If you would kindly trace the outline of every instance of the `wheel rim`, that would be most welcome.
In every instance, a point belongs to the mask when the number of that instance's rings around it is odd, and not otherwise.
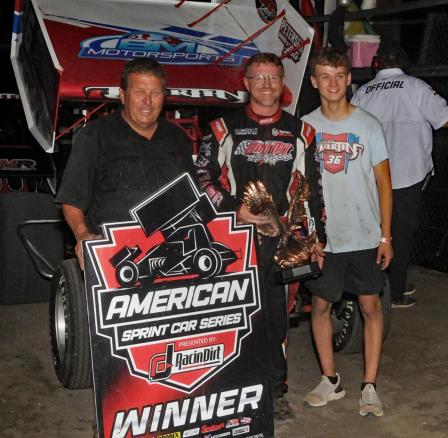
[[[213,264],[211,258],[207,255],[201,255],[198,260],[198,267],[202,272],[207,273],[208,273],[211,268],[213,267]]]
[[[121,278],[123,282],[128,283],[132,281],[134,277],[134,272],[132,268],[128,266],[123,266],[120,270],[120,278]]]
[[[57,346],[60,361],[63,361],[65,353],[66,341],[66,310],[65,301],[64,286],[65,282],[62,278],[56,292],[54,313],[55,317],[54,324]]]
[[[195,256],[193,261],[195,268],[197,272],[201,278],[206,279],[211,277],[217,274],[221,269],[222,265],[222,261],[218,252],[211,248],[203,248],[197,252]]]

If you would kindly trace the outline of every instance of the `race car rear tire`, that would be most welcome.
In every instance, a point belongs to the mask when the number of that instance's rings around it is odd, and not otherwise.
[[[50,334],[54,366],[58,379],[66,388],[75,389],[88,388],[92,387],[92,373],[86,297],[83,276],[76,258],[62,261],[55,274],[50,301]]]
[[[220,255],[215,249],[211,248],[200,248],[196,253],[193,258],[193,262],[195,273],[198,273],[201,278],[206,279],[210,278],[216,275],[221,271],[222,267],[222,260]]]
[[[17,225],[27,220],[62,219],[60,208],[54,204],[54,199],[52,195],[41,193],[25,192],[0,193],[0,304],[17,304],[48,301],[52,282],[43,277],[38,273],[17,234]],[[43,224],[26,227],[26,235],[36,248],[55,266],[63,259],[64,251],[64,233],[62,224]]]
[[[331,316],[333,327],[333,347],[334,351],[344,354],[360,353],[363,352],[363,334],[364,324],[363,319],[356,297],[349,294],[344,294],[343,299],[339,302],[334,304],[332,309]],[[387,337],[389,332],[391,320],[391,305],[390,290],[387,282],[387,284],[381,296],[381,300],[383,309],[384,325],[383,342]]]

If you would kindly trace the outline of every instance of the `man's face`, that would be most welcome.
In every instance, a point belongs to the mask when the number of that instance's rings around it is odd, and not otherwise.
[[[346,67],[337,67],[326,65],[316,65],[314,75],[311,76],[311,81],[314,88],[317,88],[322,99],[328,102],[337,102],[346,99],[346,92],[347,88],[351,83],[351,74],[348,72]]]
[[[124,118],[135,131],[143,135],[154,129],[157,125],[157,120],[162,109],[164,101],[164,89],[162,81],[150,73],[131,73],[128,77],[128,86],[126,90],[120,90],[120,99],[124,107],[123,112]]]
[[[271,64],[258,63],[251,66],[247,72],[244,80],[244,84],[251,96],[250,103],[252,110],[256,113],[262,115],[271,115],[280,107],[280,99],[283,89],[283,72],[281,67]]]

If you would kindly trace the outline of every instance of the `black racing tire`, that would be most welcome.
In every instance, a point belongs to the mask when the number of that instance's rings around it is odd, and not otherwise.
[[[344,294],[342,298],[339,302],[333,304],[331,312],[331,317],[333,328],[333,348],[335,352],[344,353],[358,353],[363,351],[363,323],[358,304],[355,296],[348,294]]]
[[[125,261],[121,263],[116,267],[115,275],[117,282],[123,287],[130,287],[135,285],[138,279],[139,275],[139,271],[138,267],[134,262],[130,261]]]
[[[211,248],[200,248],[195,254],[193,260],[194,272],[198,274],[201,278],[206,279],[210,278],[216,275],[221,271],[222,267],[222,260],[220,255],[215,249]]]
[[[51,282],[43,277],[38,273],[17,234],[17,225],[27,220],[62,219],[61,209],[55,203],[52,195],[42,193],[26,192],[9,192],[0,194],[0,304],[17,304],[49,301]],[[44,225],[33,225],[26,228],[26,235],[36,248],[55,266],[64,258],[64,224],[46,224]]]
[[[64,387],[72,389],[92,388],[92,372],[89,333],[86,297],[83,276],[76,258],[62,261],[55,274],[50,301],[50,334],[54,367],[58,378]]]
[[[341,301],[334,304],[331,312],[331,316],[333,328],[333,347],[334,351],[344,354],[363,353],[363,332],[364,326],[363,319],[356,297],[349,294],[344,294]],[[387,337],[390,329],[391,317],[391,303],[390,290],[387,282],[386,286],[381,296],[381,300],[383,309],[384,321],[384,325],[383,342]]]

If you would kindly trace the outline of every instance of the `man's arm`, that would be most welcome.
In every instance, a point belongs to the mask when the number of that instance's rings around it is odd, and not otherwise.
[[[393,256],[391,229],[392,209],[392,190],[389,164],[389,160],[383,160],[373,168],[379,196],[379,204],[381,220],[382,237],[385,237],[385,242],[380,242],[377,257],[377,263],[381,265],[382,270],[386,269],[389,265]]]
[[[425,120],[431,124],[432,128],[436,130],[442,128],[448,127],[448,104],[446,100],[436,92],[425,82],[420,79],[415,78],[415,84],[418,95],[418,107]]]
[[[241,208],[242,201],[235,198],[223,186],[220,179],[222,172],[222,166],[225,165],[225,152],[226,148],[231,147],[232,138],[223,119],[221,118],[211,122],[209,131],[203,138],[199,149],[199,153],[195,163],[197,180],[202,191],[206,193],[215,207],[221,211],[237,211]]]
[[[323,203],[322,182],[318,161],[316,161],[316,154],[315,131],[307,122],[302,121],[301,138],[305,145],[304,175],[310,187],[310,197],[308,201],[308,205],[310,213],[314,220],[318,240],[315,245],[314,250],[316,256],[316,260],[321,268],[322,266],[326,241],[325,228],[322,219],[324,207]]]
[[[89,230],[86,224],[84,212],[80,209],[71,205],[67,204],[63,204],[62,208],[65,219],[72,231],[76,240],[76,244],[75,249],[78,260],[81,270],[84,270],[84,263],[82,251],[82,240],[92,240],[97,239],[101,237],[93,233]]]
[[[305,173],[304,175],[310,187],[310,195],[308,203],[311,216],[314,218],[317,237],[318,235],[319,242],[324,243],[326,239],[324,226],[322,222],[323,204],[323,198],[321,181],[322,181],[318,163],[315,159],[315,140],[313,139],[311,143],[307,148],[305,152]]]

